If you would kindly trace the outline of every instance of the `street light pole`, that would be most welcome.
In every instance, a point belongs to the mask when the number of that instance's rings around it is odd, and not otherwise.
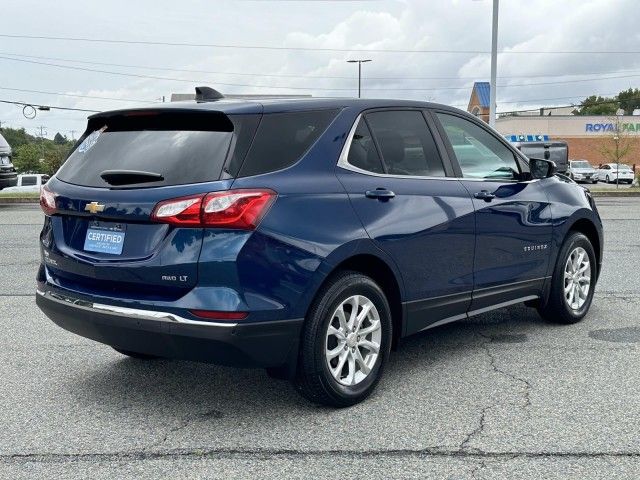
[[[492,38],[491,63],[491,73],[490,96],[490,104],[489,123],[491,127],[495,127],[496,117],[496,102],[497,94],[496,90],[497,74],[497,52],[498,30],[498,20],[499,0],[493,0]]]
[[[362,78],[361,69],[362,63],[367,63],[373,61],[370,59],[354,59],[352,60],[347,60],[347,63],[358,63],[358,98],[361,98],[361,76]]]

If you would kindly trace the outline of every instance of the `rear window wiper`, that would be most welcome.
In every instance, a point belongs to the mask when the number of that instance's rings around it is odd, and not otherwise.
[[[103,180],[111,185],[117,186],[135,184],[161,181],[165,179],[160,173],[131,170],[105,170],[99,175]]]

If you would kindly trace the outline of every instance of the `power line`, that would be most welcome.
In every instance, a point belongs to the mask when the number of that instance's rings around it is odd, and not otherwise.
[[[39,108],[42,107],[48,109],[52,109],[70,111],[77,111],[93,113],[99,113],[99,110],[94,110],[74,108],[68,107],[58,107],[52,106],[33,103],[14,101],[4,100],[0,100],[0,103],[18,105],[18,106]]]
[[[64,41],[98,43],[161,46],[191,47],[202,48],[245,49],[283,51],[343,52],[382,53],[437,53],[460,54],[489,54],[489,50],[462,50],[440,49],[380,49],[309,47],[296,47],[253,45],[244,45],[201,43],[131,40],[95,38],[34,35],[0,34],[0,37],[22,39]],[[562,50],[549,51],[535,50],[511,50],[499,52],[501,54],[640,54],[640,51],[614,50],[586,50],[580,51]]]
[[[159,102],[145,100],[129,99],[110,97],[96,96],[65,93],[55,92],[36,90],[22,89],[6,87],[0,87],[0,90],[13,91],[15,92],[44,94],[48,95],[90,99],[105,100],[125,102],[144,103],[150,103],[154,104]],[[62,107],[50,107],[55,108],[62,109]]]
[[[210,80],[188,79],[131,73],[97,69],[30,60],[1,56],[0,59],[5,60],[53,67],[65,69],[98,73],[119,76],[189,83],[210,83]],[[599,76],[598,78],[586,79],[579,79],[549,82],[534,82],[519,84],[509,84],[497,85],[501,89],[506,88],[527,87],[545,85],[557,85],[597,81],[603,80],[640,77],[640,74],[633,74],[629,75],[621,75]],[[275,85],[217,82],[216,80],[215,84],[225,86],[291,90],[314,91],[352,91],[352,88],[337,88],[309,86],[302,87]],[[465,85],[457,87],[386,87],[382,88],[374,87],[367,87],[367,91],[440,91],[461,90],[469,87]]]
[[[293,74],[280,74],[257,72],[228,72],[194,69],[188,69],[143,65],[101,62],[55,57],[28,55],[11,52],[0,52],[0,55],[32,59],[58,61],[91,65],[108,66],[126,68],[134,68],[146,70],[167,71],[187,73],[200,73],[218,75],[261,77],[290,78],[338,79],[353,80],[353,76],[325,75]],[[640,70],[634,69],[624,69],[615,71],[597,72],[569,73],[554,73],[538,74],[497,76],[501,79],[532,78],[545,78],[561,76],[567,77],[578,76],[587,76],[600,75],[612,73],[640,73]],[[378,76],[373,76],[367,75],[366,80],[476,80],[479,76],[466,77],[454,76],[404,76],[400,77]]]

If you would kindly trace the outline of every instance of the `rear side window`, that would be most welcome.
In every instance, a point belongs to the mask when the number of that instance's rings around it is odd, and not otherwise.
[[[310,111],[264,114],[260,123],[252,144],[238,174],[239,177],[258,175],[283,169],[296,163],[315,142],[326,129],[337,114],[337,110],[322,110],[318,111]]]
[[[361,119],[356,129],[350,146],[347,160],[349,164],[363,170],[375,173],[384,173],[382,163],[373,140],[369,129],[364,119]]]
[[[124,189],[133,186],[146,187],[197,183],[218,180],[229,152],[234,126],[227,116],[216,112],[203,112],[199,113],[175,112],[155,114],[151,112],[137,113],[133,112],[112,117],[91,119],[87,133],[58,172],[57,177],[62,181],[85,186],[114,188],[100,177],[101,173],[107,170],[133,170],[161,174],[163,180],[131,185],[123,185]]]
[[[37,177],[35,176],[23,176],[21,180],[21,185],[24,186],[33,186],[37,185]]]
[[[421,112],[417,111],[384,111],[367,114],[366,118],[380,147],[383,161],[389,174],[398,175],[427,176],[445,176],[444,167],[432,135]]]

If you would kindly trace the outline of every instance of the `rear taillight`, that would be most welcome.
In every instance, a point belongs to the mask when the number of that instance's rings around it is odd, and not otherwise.
[[[157,204],[150,217],[154,221],[167,223],[179,226],[206,227],[211,227],[254,230],[275,199],[277,194],[271,190],[261,189],[233,190],[218,192],[213,192],[206,195],[183,197],[163,201]]]
[[[40,205],[43,211],[47,215],[52,215],[56,213],[55,194],[49,190],[46,186],[43,186],[40,191]]]

